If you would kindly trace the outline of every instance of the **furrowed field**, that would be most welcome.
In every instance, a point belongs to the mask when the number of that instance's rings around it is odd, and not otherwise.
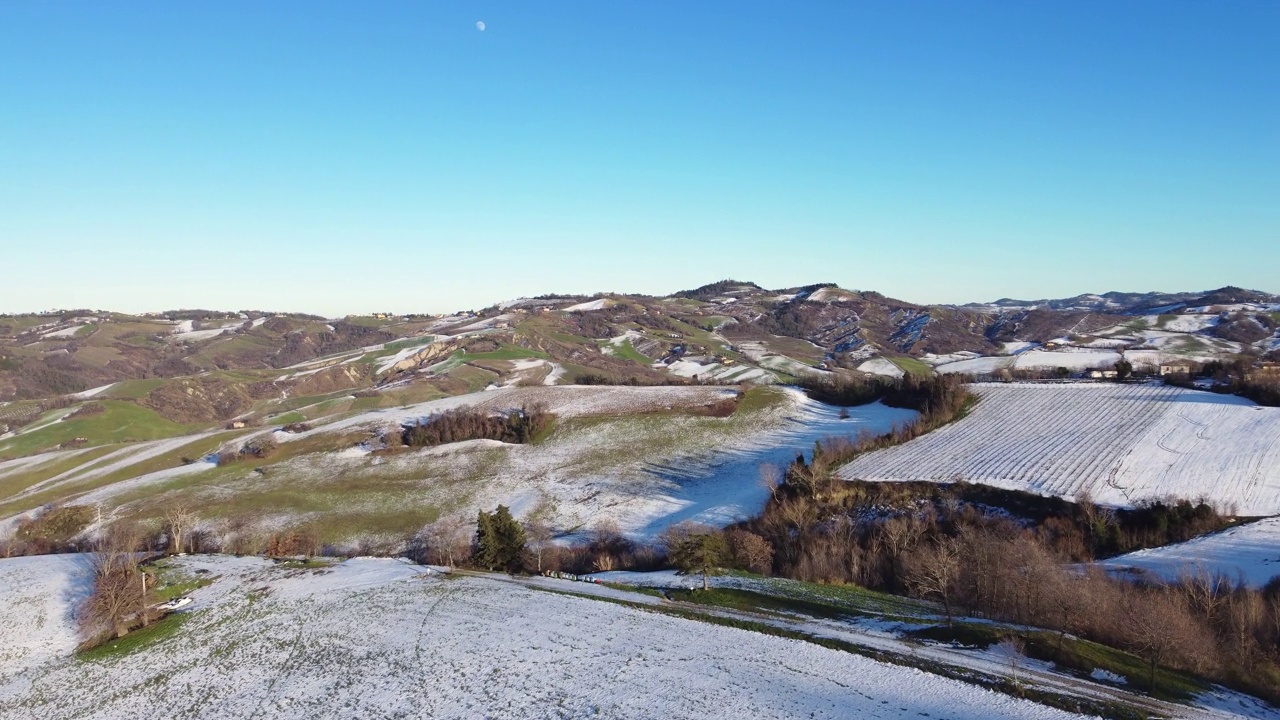
[[[840,473],[845,478],[878,481],[922,480],[940,482],[965,481],[1070,498],[1087,492],[1097,502],[1119,506],[1168,497],[1202,498],[1223,510],[1251,516],[1280,513],[1280,409],[1259,407],[1240,398],[1153,384],[1014,384],[982,384],[973,387],[980,400],[967,418],[906,444],[867,454],[846,465]]]

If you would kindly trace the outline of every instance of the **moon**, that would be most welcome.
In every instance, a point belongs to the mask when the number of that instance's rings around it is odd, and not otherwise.
[[[475,25],[476,25],[477,30],[482,32],[485,31],[486,27],[485,23],[482,21],[477,21]]]

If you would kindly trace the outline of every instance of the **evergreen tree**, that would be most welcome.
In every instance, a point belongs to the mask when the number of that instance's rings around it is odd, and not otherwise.
[[[506,506],[500,504],[494,513],[478,512],[475,558],[477,564],[492,571],[502,569],[512,572],[519,570],[522,565],[525,552],[525,535],[522,526],[514,519]]]
[[[708,576],[716,569],[726,553],[727,547],[722,534],[709,528],[695,528],[683,533],[675,534],[670,544],[669,555],[672,562],[685,574],[701,574],[703,578],[703,590],[708,589]]]

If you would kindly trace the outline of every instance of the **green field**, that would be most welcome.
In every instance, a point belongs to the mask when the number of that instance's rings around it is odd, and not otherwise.
[[[547,353],[540,351],[509,344],[502,344],[498,350],[478,353],[461,353],[460,357],[465,361],[484,360],[546,359],[550,357]]]
[[[141,399],[165,383],[165,379],[153,378],[151,379],[129,380],[118,383],[105,392],[103,396],[116,399]]]
[[[100,403],[107,409],[102,413],[54,422],[44,427],[18,435],[0,443],[0,455],[20,456],[54,448],[77,437],[84,437],[88,446],[174,437],[197,429],[202,425],[183,425],[167,420],[154,411],[129,402],[117,400],[104,400]],[[57,415],[69,410],[58,410]]]
[[[905,372],[915,376],[926,377],[932,375],[932,368],[927,364],[917,359],[904,356],[898,357],[887,358],[893,363]]]
[[[612,346],[612,353],[617,357],[633,361],[647,366],[652,364],[653,360],[636,350],[631,343],[629,339],[620,343]]]

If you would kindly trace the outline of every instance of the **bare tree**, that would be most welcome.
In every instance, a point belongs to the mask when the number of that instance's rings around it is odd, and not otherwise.
[[[1202,567],[1197,565],[1184,567],[1179,570],[1177,587],[1181,592],[1189,605],[1211,621],[1216,620],[1232,588],[1232,582],[1223,574],[1209,571]]]
[[[383,431],[382,438],[386,449],[394,451],[404,447],[403,436],[403,429],[398,425],[391,425]]]
[[[739,565],[752,572],[759,574],[767,574],[772,567],[773,547],[763,537],[748,531],[735,529],[726,532],[726,537],[732,557]]]
[[[438,562],[443,560],[449,568],[454,567],[456,558],[465,553],[463,546],[465,542],[464,533],[471,526],[466,519],[458,515],[449,515],[440,518],[423,529],[428,548]]]
[[[783,480],[783,473],[776,464],[770,463],[761,463],[758,468],[758,484],[770,493],[771,499],[777,501],[777,491]]]
[[[1127,604],[1128,613],[1124,620],[1129,643],[1138,654],[1145,657],[1149,664],[1149,689],[1154,693],[1158,668],[1177,653],[1182,652],[1184,661],[1198,662],[1200,658],[1190,657],[1195,649],[1212,647],[1212,641],[1193,620],[1182,598],[1167,585],[1149,589],[1130,590]]]
[[[541,573],[543,569],[543,557],[545,552],[550,546],[554,537],[554,530],[552,522],[556,509],[556,504],[550,496],[543,495],[537,504],[529,511],[524,520],[526,545],[534,555],[536,562],[537,572]]]
[[[904,558],[917,545],[925,530],[925,525],[914,516],[891,517],[879,525],[878,531],[879,539],[887,552],[895,586],[900,585]]]
[[[952,622],[952,601],[955,585],[961,569],[959,546],[955,539],[943,538],[921,547],[905,559],[904,566],[908,586],[923,597],[936,597],[942,601],[948,624]]]
[[[541,573],[543,569],[543,555],[553,539],[554,535],[551,525],[541,518],[531,518],[524,523],[527,546],[535,557],[537,572]]]
[[[1007,635],[997,644],[995,650],[997,655],[1009,664],[1012,681],[1016,687],[1020,687],[1019,670],[1025,660],[1025,647],[1021,639],[1012,635]]]
[[[165,527],[170,538],[171,552],[176,553],[183,552],[184,541],[198,519],[195,513],[182,504],[176,504],[169,507],[165,512]]]
[[[141,545],[141,536],[136,527],[118,524],[108,529],[102,534],[89,558],[93,574],[93,590],[80,609],[79,620],[82,632],[89,640],[109,628],[118,638],[126,635],[135,623],[146,625],[150,620],[148,611],[151,589],[147,574],[139,568],[138,550]]]

